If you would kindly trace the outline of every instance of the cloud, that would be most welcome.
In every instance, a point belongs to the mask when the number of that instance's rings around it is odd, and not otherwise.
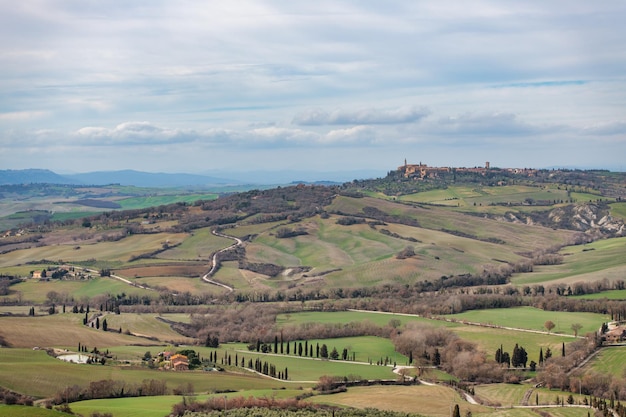
[[[84,144],[103,146],[124,145],[149,145],[173,143],[180,143],[193,141],[197,137],[197,133],[192,130],[187,130],[163,128],[144,121],[142,122],[128,122],[122,123],[111,129],[103,127],[84,127],[75,132],[72,139]]]
[[[365,145],[373,144],[376,138],[376,134],[375,130],[367,126],[356,126],[351,128],[332,130],[325,134],[321,139],[321,143],[327,144],[342,145],[352,144]]]
[[[20,122],[32,120],[41,118],[49,116],[50,113],[46,111],[17,111],[13,112],[0,113],[0,121],[5,122],[13,122],[15,121]]]
[[[337,110],[330,113],[320,109],[312,110],[296,115],[291,123],[299,125],[311,126],[332,125],[366,125],[397,124],[412,123],[417,122],[429,115],[430,111],[424,107],[417,107],[413,106],[393,109],[378,109],[372,108],[353,111],[343,110]]]
[[[251,164],[264,164],[261,155],[308,151],[324,161],[324,149],[334,155],[342,145],[348,155],[363,154],[365,159],[353,163],[372,164],[383,154],[403,154],[414,148],[431,147],[433,154],[449,156],[452,147],[485,143],[509,157],[528,158],[505,147],[550,139],[554,149],[569,148],[568,153],[544,151],[565,158],[577,152],[583,160],[589,150],[569,145],[576,139],[613,144],[606,159],[621,157],[612,149],[624,141],[623,103],[626,89],[624,71],[626,56],[623,52],[625,2],[570,0],[567,9],[556,3],[537,0],[516,3],[493,0],[434,2],[341,2],[322,0],[314,3],[271,0],[212,1],[202,5],[190,1],[184,8],[174,2],[128,2],[113,0],[105,2],[0,2],[0,67],[0,166],[8,160],[28,167],[32,159],[20,157],[28,148],[52,155],[61,148],[116,154],[140,149],[142,155],[177,155],[180,169],[187,167],[184,152],[200,158],[199,152],[231,154],[235,164],[245,152]]]
[[[432,123],[425,129],[429,132],[441,135],[466,135],[501,136],[512,135],[516,136],[521,135],[535,134],[541,131],[546,132],[555,128],[536,126],[518,119],[515,114],[507,113],[485,113],[479,114],[469,113],[465,113],[460,115],[443,117]]]
[[[591,126],[586,127],[583,129],[583,133],[589,135],[598,135],[607,136],[622,135],[626,135],[626,121],[614,121],[616,122],[602,123]]]

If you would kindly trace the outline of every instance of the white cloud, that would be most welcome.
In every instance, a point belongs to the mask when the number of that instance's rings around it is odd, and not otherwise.
[[[16,121],[21,122],[25,122],[31,120],[38,119],[49,116],[50,113],[46,111],[38,111],[19,111],[3,113],[0,113],[0,121],[5,121],[14,122]]]
[[[532,155],[506,151],[507,144],[549,139],[555,150],[581,138],[593,142],[604,136],[615,146],[624,143],[623,104],[626,100],[624,40],[626,3],[616,0],[594,3],[576,0],[563,4],[534,0],[514,3],[491,0],[436,2],[341,2],[322,0],[314,3],[259,0],[196,2],[108,2],[0,2],[0,134],[1,160],[20,161],[22,151],[31,146],[53,154],[60,147],[120,151],[153,148],[156,156],[197,152],[233,149],[234,161],[250,150],[250,163],[265,163],[255,155],[267,148],[267,154],[315,149],[319,157],[327,147],[329,155],[342,145],[362,152],[364,164],[372,163],[379,154],[404,154],[428,144],[434,153],[449,155],[451,146],[490,144],[495,150],[522,158]],[[585,149],[571,149],[567,152],[551,152],[561,158],[584,159]],[[620,158],[607,148],[607,161]],[[31,164],[31,158],[23,158],[24,168]],[[184,170],[184,156],[177,161]]]
[[[397,124],[417,122],[427,116],[430,112],[427,108],[411,106],[392,109],[381,109],[371,108],[352,111],[346,110],[337,110],[330,112],[318,109],[312,110],[296,115],[293,120],[293,123],[301,125],[356,125]]]

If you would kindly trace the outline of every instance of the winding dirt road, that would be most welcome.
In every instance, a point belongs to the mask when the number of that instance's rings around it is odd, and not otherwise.
[[[210,284],[218,286],[224,288],[230,292],[234,291],[234,288],[225,284],[211,279],[210,277],[217,271],[218,263],[217,258],[219,254],[231,249],[235,247],[243,245],[243,241],[236,237],[223,234],[213,230],[212,233],[217,236],[229,239],[235,240],[234,244],[227,247],[218,251],[213,255],[211,268],[206,274],[202,276],[202,280]]]

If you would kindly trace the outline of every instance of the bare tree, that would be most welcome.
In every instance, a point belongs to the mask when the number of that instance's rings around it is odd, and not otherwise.
[[[549,334],[551,331],[555,326],[554,322],[553,322],[550,320],[549,320],[544,323],[544,326],[548,331]]]
[[[583,327],[580,323],[573,323],[571,326],[572,331],[573,329],[574,335],[576,338],[578,335],[579,330]]]

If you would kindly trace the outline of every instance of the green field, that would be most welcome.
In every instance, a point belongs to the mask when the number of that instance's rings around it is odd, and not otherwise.
[[[595,371],[613,375],[617,377],[625,377],[626,367],[626,347],[621,346],[619,347],[611,347],[602,349],[586,367]]]
[[[289,314],[281,314],[277,316],[276,322],[278,327],[282,327],[288,325],[300,325],[306,323],[317,323],[344,324],[352,322],[360,322],[367,321],[379,326],[383,326],[388,325],[391,320],[398,320],[402,326],[409,322],[429,323],[433,325],[440,325],[448,327],[457,327],[461,324],[433,320],[412,315],[361,311],[343,311],[339,312],[301,312]]]
[[[611,215],[620,218],[625,221],[626,221],[626,202],[622,202],[618,203],[615,203],[611,204]]]
[[[596,299],[619,300],[626,300],[626,290],[610,290],[592,294],[588,294],[576,296],[572,296],[573,298],[588,299]]]
[[[201,200],[213,200],[219,197],[214,193],[210,193],[208,194],[184,194],[162,195],[135,197],[121,199],[116,201],[120,205],[122,210],[128,210],[172,204],[180,202],[191,204]]]
[[[214,252],[229,246],[233,244],[233,240],[213,235],[210,228],[195,229],[192,234],[184,239],[180,245],[161,253],[157,256],[159,259],[190,260],[202,259],[209,260],[210,255]]]
[[[277,239],[271,230],[261,232],[246,248],[247,257],[254,262],[268,262],[286,267],[293,266],[308,266],[313,269],[307,275],[323,274],[325,285],[332,287],[366,287],[389,282],[409,284],[418,280],[438,279],[443,275],[453,275],[471,272],[481,272],[475,265],[493,264],[498,265],[503,262],[516,262],[522,258],[511,247],[454,235],[445,232],[394,224],[379,227],[404,238],[390,236],[363,224],[343,226],[336,223],[337,216],[329,219],[309,219],[292,226],[306,230],[307,234],[289,239]],[[394,256],[408,246],[412,246],[417,255],[411,259],[399,260]],[[278,279],[273,279],[271,286],[275,286]]]
[[[495,351],[502,345],[505,350],[511,352],[515,344],[522,346],[527,350],[530,360],[538,361],[539,350],[549,348],[554,352],[559,351],[563,343],[569,343],[575,339],[568,335],[534,333],[533,332],[510,330],[485,326],[464,325],[461,320],[476,321],[466,319],[470,317],[485,319],[484,323],[495,324],[494,320],[501,320],[504,324],[508,320],[502,316],[509,317],[518,327],[532,329],[523,325],[535,325],[542,326],[549,316],[553,320],[563,320],[562,325],[578,322],[587,326],[597,325],[596,330],[605,320],[600,320],[601,316],[587,313],[558,313],[554,315],[533,308],[521,308],[519,309],[485,310],[472,311],[460,315],[446,316],[455,318],[456,322],[429,319],[408,315],[350,311],[340,312],[309,312],[281,315],[277,316],[277,325],[282,327],[295,324],[314,323],[342,324],[366,321],[378,326],[387,326],[391,320],[396,320],[403,326],[409,323],[421,323],[433,326],[440,326],[447,327],[461,338],[476,343],[491,359],[495,355]]]
[[[196,392],[213,392],[223,390],[231,390],[238,391],[242,390],[282,388],[294,384],[286,381],[276,381],[249,373],[232,373],[195,371],[191,372],[167,372],[145,368],[135,368],[127,366],[118,366],[86,365],[67,363],[49,356],[43,350],[35,351],[28,349],[0,349],[0,375],[2,375],[3,386],[20,393],[27,393],[33,396],[43,398],[52,396],[66,386],[76,385],[83,386],[88,386],[90,382],[104,379],[121,380],[128,384],[140,384],[144,380],[156,379],[166,381],[168,389],[172,389],[184,384],[191,383]],[[308,384],[298,383],[299,386]]]
[[[579,334],[596,331],[600,328],[602,324],[610,320],[610,317],[598,314],[588,313],[578,313],[546,311],[530,307],[521,307],[517,308],[483,310],[473,310],[458,314],[445,316],[456,320],[487,324],[513,328],[517,328],[540,331],[547,331],[543,324],[550,319],[556,326],[551,333],[574,335],[571,327],[573,323],[578,323],[582,325],[582,329],[579,330]]]
[[[626,251],[626,238],[623,237],[597,241],[590,244],[566,247],[559,252],[563,255],[563,263],[559,265],[545,266],[536,266],[532,273],[517,274],[513,276],[512,281],[516,285],[544,283],[570,285],[578,282],[591,282],[607,279],[611,281],[622,278],[626,270],[626,259],[623,255]]]
[[[47,294],[52,291],[56,292],[63,295],[72,295],[77,302],[86,297],[91,298],[99,295],[110,294],[130,294],[142,296],[155,297],[154,292],[136,287],[130,286],[128,284],[113,278],[100,277],[92,279],[72,281],[60,280],[41,281],[30,279],[24,281],[11,287],[13,291],[20,293],[23,301],[38,304],[44,303],[47,299]],[[14,298],[13,294],[6,297],[9,298]],[[0,299],[5,298],[0,295]]]
[[[568,200],[567,191],[552,187],[536,187],[521,185],[514,185],[494,187],[485,187],[474,185],[450,186],[446,188],[400,196],[401,201],[432,204],[453,207],[458,207],[463,211],[497,212],[506,206],[495,206],[501,204],[511,204],[521,211],[537,209],[530,205],[518,206],[532,201],[548,201],[552,203]]]
[[[354,357],[355,362],[371,362],[375,363],[382,358],[388,358],[399,365],[407,365],[408,358],[403,355],[396,352],[390,339],[371,336],[361,336],[359,337],[352,337],[328,339],[316,339],[308,340],[308,345],[313,347],[313,355],[316,356],[316,346],[326,344],[329,354],[335,347],[341,357],[344,347],[348,352],[348,357],[350,360]],[[228,349],[231,348],[241,351],[247,351],[247,344],[226,344],[221,347]],[[294,341],[290,342],[290,353],[292,357],[298,358],[295,349]],[[295,341],[304,345],[305,341]],[[308,353],[302,355],[308,357]]]
[[[403,216],[418,220],[421,227],[430,230],[452,230],[482,239],[497,238],[505,242],[508,250],[517,251],[531,251],[538,247],[549,247],[560,242],[566,241],[574,232],[562,230],[554,230],[547,228],[502,222],[498,222],[449,210],[432,209],[400,204],[392,202],[368,197],[360,198],[337,197],[329,207],[329,210],[336,210],[348,214],[358,214],[363,212],[363,208],[368,207],[376,208],[391,215]]]
[[[0,403],[0,414],[4,417],[68,417],[72,415],[54,410],[39,407],[16,405],[8,406]]]
[[[172,406],[183,401],[182,396],[166,395],[168,396],[127,398],[115,399],[105,399],[81,401],[71,404],[72,411],[86,415],[97,411],[101,413],[110,413],[115,417],[162,417],[167,415],[171,412]],[[211,398],[235,398],[243,396],[246,397],[273,398],[277,399],[290,398],[302,394],[303,390],[285,389],[249,390],[242,392],[233,392],[217,394],[204,394],[187,396],[183,400],[201,402]]]
[[[183,233],[158,233],[154,234],[132,235],[121,240],[113,242],[104,242],[80,245],[78,251],[76,243],[36,247],[28,249],[18,250],[0,255],[0,268],[23,264],[37,260],[47,259],[56,261],[61,260],[67,263],[79,264],[83,261],[93,259],[115,263],[129,262],[132,257],[151,252],[162,248],[165,242],[172,244],[184,241],[188,235]]]

